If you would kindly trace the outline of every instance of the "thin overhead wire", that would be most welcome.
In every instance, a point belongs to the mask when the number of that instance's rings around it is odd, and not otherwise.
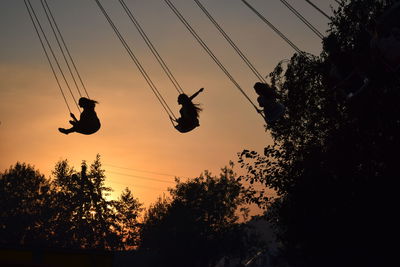
[[[244,91],[234,78],[225,67],[214,54],[204,41],[202,39],[183,16],[175,6],[170,0],[164,0],[169,7],[189,31],[198,42],[209,55],[225,74],[237,88],[245,97],[257,111],[259,111],[257,107]],[[259,112],[260,115],[265,119],[263,114]]]
[[[293,13],[311,30],[312,31],[321,39],[325,38],[324,37],[322,33],[317,29],[303,16],[292,6],[286,1],[284,0],[280,0],[281,4],[282,3]]]
[[[208,18],[219,31],[232,47],[242,59],[250,69],[253,73],[259,80],[261,82],[266,83],[266,81],[264,78],[254,66],[252,63],[229,36],[204,6],[199,0],[194,0],[194,1]]]
[[[65,49],[68,55],[77,76],[83,89],[84,89],[86,95],[90,100],[90,97],[88,93],[85,85],[82,78],[81,77],[80,72],[79,72],[74,60],[66,43],[61,32],[55,19],[53,13],[50,8],[48,4],[47,0],[44,0],[44,2],[53,22],[62,42]]]
[[[323,15],[330,20],[332,20],[332,18],[326,14],[326,13],[313,3],[309,0],[304,0],[313,7],[319,12]]]
[[[147,180],[151,181],[167,183],[171,184],[175,184],[175,182],[159,179],[148,177],[143,176],[139,176],[128,174],[116,172],[111,171],[107,171],[108,173],[118,175],[125,176],[138,179]]]
[[[136,28],[142,37],[154,56],[157,60],[164,71],[179,94],[184,93],[183,89],[182,88],[170,69],[161,56],[143,29],[140,24],[124,1],[125,0],[119,0],[119,1],[121,5]]]
[[[45,41],[53,57],[53,58],[57,65],[59,70],[61,73],[68,87],[78,109],[80,111],[79,107],[76,102],[71,90],[70,89],[68,83],[55,55],[53,50],[40,22],[32,5],[30,1],[31,0],[24,0],[24,3],[26,7],[33,25],[47,59],[53,74],[55,78],[63,98],[66,105],[70,113],[72,113],[72,111],[69,105],[63,90],[61,84],[47,50],[41,35],[42,34]]]
[[[140,185],[136,185],[129,183],[124,183],[118,182],[111,180],[106,180],[106,183],[109,183],[121,185],[127,187],[138,188],[142,188],[154,191],[168,192],[166,191],[168,190],[164,189],[158,188],[146,186]]]
[[[245,0],[240,0],[249,8],[262,20],[277,34],[293,48],[297,53],[301,54],[303,52],[292,42],[270,22],[261,14],[251,5]]]
[[[120,41],[135,64],[146,81],[160,103],[170,118],[172,117],[173,119],[177,120],[176,116],[174,114],[170,108],[149,76],[138,59],[135,55],[132,50],[123,37],[109,16],[107,12],[98,0],[95,0],[96,3],[112,28]]]
[[[61,44],[58,36],[56,32],[55,27],[53,24],[55,21],[53,16],[51,14],[51,18],[50,19],[51,10],[48,10],[47,7],[49,7],[45,5],[43,0],[41,0],[41,2],[43,9],[44,10],[48,21],[51,28],[56,41],[63,57],[65,63],[68,69],[76,88],[78,93],[81,98],[82,96],[82,95],[79,89],[79,87],[75,78],[75,77],[74,73],[73,73],[69,62],[65,54],[64,49]]]
[[[158,175],[174,177],[178,177],[175,175],[169,174],[156,172],[152,171],[137,169],[125,167],[113,165],[113,164],[104,163],[104,164],[102,165],[107,166],[114,168],[129,170],[133,171],[146,173]]]

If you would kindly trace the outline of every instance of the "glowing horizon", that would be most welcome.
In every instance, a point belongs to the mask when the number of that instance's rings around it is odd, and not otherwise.
[[[236,160],[236,153],[244,149],[250,149],[262,152],[264,146],[272,141],[264,130],[263,121],[253,108],[195,41],[163,2],[158,0],[144,1],[140,4],[126,0],[127,5],[133,8],[143,27],[187,93],[192,94],[203,86],[206,90],[193,101],[201,104],[204,110],[200,115],[200,127],[187,134],[181,134],[176,131],[149,88],[93,1],[68,1],[56,0],[49,2],[84,80],[90,96],[100,102],[95,109],[103,125],[98,133],[88,136],[73,134],[66,136],[58,133],[57,128],[68,126],[69,115],[22,1],[5,0],[0,3],[0,32],[4,38],[0,46],[0,170],[3,171],[18,161],[33,165],[48,177],[56,162],[67,158],[73,167],[79,168],[81,160],[85,160],[90,164],[99,153],[103,163],[127,168],[186,177],[195,177],[205,170],[209,170],[215,175],[219,175],[219,169]],[[294,51],[238,1],[223,0],[219,1],[204,0],[203,3],[251,60],[265,77],[280,60],[291,57]],[[251,98],[256,99],[252,87],[256,80],[254,76],[192,1],[173,1]],[[117,1],[102,1],[107,9],[173,110],[177,115],[180,108],[176,102],[177,93],[122,10]],[[252,3],[305,51],[318,54],[321,49],[321,41],[307,29],[286,9],[277,0],[270,3],[259,0]],[[163,183],[116,174],[115,168],[105,166],[108,183],[115,191],[113,197],[117,197],[127,185],[146,206],[174,184]],[[294,5],[324,32],[327,28],[327,21],[305,3],[297,1]],[[139,176],[167,179],[173,182],[175,177],[149,174]],[[333,1],[324,0],[319,4],[328,11]],[[137,175],[126,170],[119,173]],[[39,1],[31,1],[39,9]],[[73,112],[77,115],[76,107]]]

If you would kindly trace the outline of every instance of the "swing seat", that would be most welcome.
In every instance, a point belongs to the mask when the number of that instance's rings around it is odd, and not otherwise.
[[[354,97],[360,93],[367,88],[370,84],[370,80],[368,78],[364,78],[362,86],[357,89],[359,90],[353,91],[348,93],[346,97],[347,99],[348,100]]]
[[[88,123],[87,122],[80,124],[76,126],[76,132],[82,134],[86,135],[90,135],[95,133],[100,129],[101,125],[99,120],[98,120]]]
[[[264,109],[265,119],[267,123],[272,123],[276,121],[282,117],[284,115],[285,111],[285,106],[279,103],[274,103],[269,106],[269,107]]]
[[[178,124],[174,126],[176,130],[177,130],[182,133],[186,133],[191,131],[195,128],[199,126],[199,121],[196,117],[194,120],[184,120],[180,119],[178,120]]]
[[[341,81],[333,87],[334,90],[338,90],[339,93],[347,100],[354,97],[368,87],[370,83],[370,79],[362,74],[358,73],[355,69],[349,74],[348,74],[346,78]]]

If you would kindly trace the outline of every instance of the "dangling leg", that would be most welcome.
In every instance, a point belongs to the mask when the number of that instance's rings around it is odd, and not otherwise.
[[[74,132],[76,132],[78,127],[78,122],[73,120],[70,120],[69,122],[72,126],[73,124],[73,127],[69,129],[61,128],[57,129],[62,133],[67,134]]]
[[[59,128],[58,129],[59,131],[64,134],[68,134],[76,131],[75,126],[69,129]]]

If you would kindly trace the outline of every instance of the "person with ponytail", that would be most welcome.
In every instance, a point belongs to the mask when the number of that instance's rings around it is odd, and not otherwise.
[[[99,102],[83,97],[79,98],[79,105],[83,110],[80,116],[80,118],[78,121],[73,113],[70,114],[73,120],[69,121],[72,127],[68,129],[60,128],[58,129],[61,133],[66,134],[72,133],[74,132],[87,135],[93,134],[99,130],[101,126],[100,121],[95,111],[95,105]]]

